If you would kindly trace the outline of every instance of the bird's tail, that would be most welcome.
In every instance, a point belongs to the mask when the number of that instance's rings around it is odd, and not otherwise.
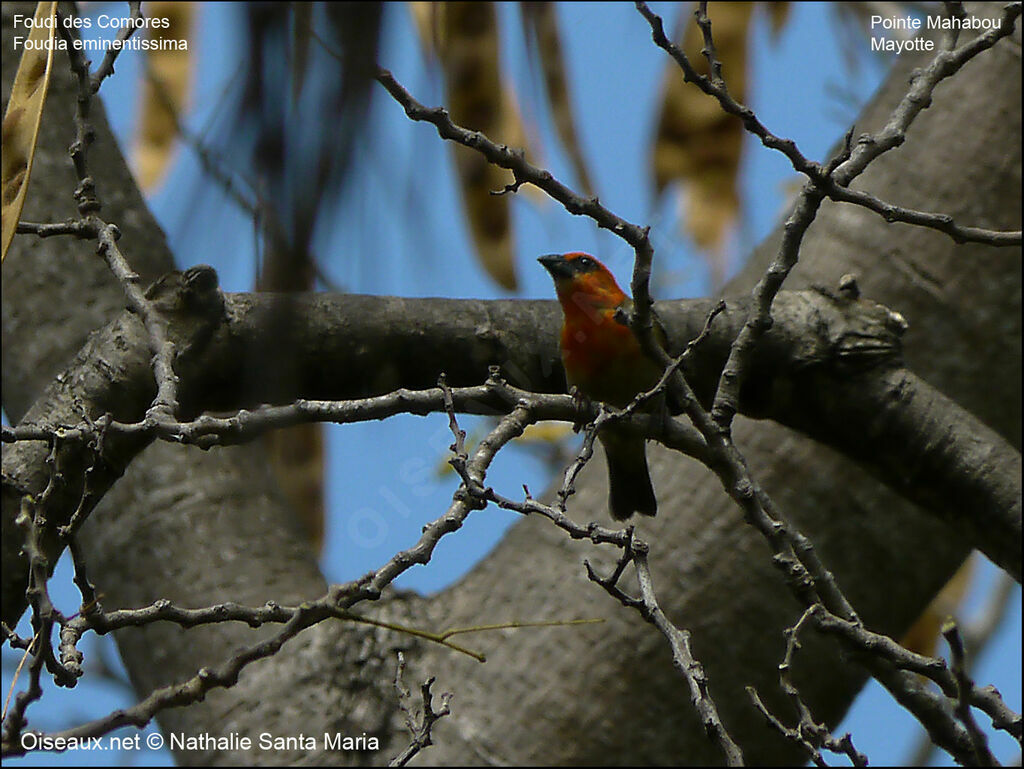
[[[599,435],[605,450],[609,474],[609,500],[612,517],[617,520],[626,520],[636,513],[653,516],[657,513],[657,503],[652,484],[647,463],[644,438],[620,433],[612,429],[606,429]]]

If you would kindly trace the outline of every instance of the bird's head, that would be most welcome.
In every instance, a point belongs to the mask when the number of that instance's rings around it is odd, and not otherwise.
[[[588,305],[598,303],[616,307],[626,297],[619,287],[612,273],[597,258],[582,252],[571,252],[564,254],[551,254],[542,256],[537,259],[552,276],[560,299],[564,307],[566,300],[585,298]]]

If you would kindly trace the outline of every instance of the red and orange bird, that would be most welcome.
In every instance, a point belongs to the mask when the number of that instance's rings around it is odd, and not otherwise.
[[[629,324],[633,307],[632,301],[620,288],[611,272],[597,259],[585,253],[574,252],[561,255],[544,255],[538,259],[553,278],[564,317],[560,340],[562,360],[568,383],[590,399],[623,409],[640,392],[652,389],[662,374],[660,367],[644,353]],[[609,501],[612,518],[623,521],[636,513],[652,516],[656,514],[657,504],[646,459],[645,439],[608,425],[598,434],[605,451],[609,475]],[[665,347],[664,332],[656,322],[656,339]]]

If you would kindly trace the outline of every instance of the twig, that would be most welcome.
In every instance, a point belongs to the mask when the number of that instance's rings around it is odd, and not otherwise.
[[[973,750],[973,764],[983,766],[995,766],[999,765],[989,750],[987,737],[977,724],[971,711],[971,694],[974,688],[967,669],[966,658],[963,641],[956,623],[949,619],[943,626],[942,633],[950,647],[952,659],[952,666],[957,690],[954,707],[954,712],[969,734]]]
[[[404,683],[403,678],[405,667],[405,661],[403,653],[398,651],[398,662],[395,680],[395,688],[398,694],[399,704],[405,715],[405,722],[412,738],[410,744],[388,763],[391,767],[401,767],[407,765],[410,760],[422,750],[432,745],[432,728],[437,721],[450,714],[450,702],[453,696],[449,691],[441,694],[441,709],[433,711],[433,695],[431,689],[436,678],[430,677],[421,686],[421,705],[417,707],[412,702],[412,695]]]
[[[522,504],[505,498],[483,485],[486,469],[494,455],[508,440],[522,433],[525,425],[538,419],[524,400],[520,400],[514,411],[502,419],[498,426],[483,440],[470,462],[451,462],[463,481],[453,500],[453,508],[469,509],[483,507],[489,502],[525,514],[539,512],[575,538],[589,537],[595,543],[612,543],[622,548],[622,555],[612,576],[608,578],[599,577],[589,563],[585,562],[588,576],[626,606],[634,608],[666,637],[672,650],[674,663],[687,682],[691,692],[691,700],[698,711],[709,737],[717,742],[729,765],[743,765],[742,753],[722,723],[709,690],[708,681],[702,667],[689,650],[689,633],[679,629],[669,621],[658,605],[647,563],[648,545],[634,537],[632,527],[614,533],[592,523],[585,527],[572,521],[564,512],[564,497],[558,509],[537,502],[529,497]],[[629,562],[635,565],[642,595],[638,600],[630,597],[616,585]],[[458,427],[452,399],[446,401],[451,430],[456,437],[455,451],[463,432]],[[590,457],[581,453],[575,463],[581,468]]]
[[[794,626],[785,631],[787,642],[784,660],[779,667],[780,685],[791,701],[798,716],[796,728],[787,727],[769,711],[753,687],[746,687],[749,696],[771,725],[785,737],[805,750],[817,766],[827,766],[818,748],[824,748],[832,752],[844,754],[849,758],[853,766],[864,767],[868,765],[867,757],[855,749],[849,732],[837,740],[825,725],[815,720],[811,711],[804,701],[792,677],[793,660],[800,645],[798,635],[810,618],[814,607],[809,607]]]
[[[1022,231],[1004,232],[957,225],[949,215],[917,211],[882,201],[867,193],[848,189],[848,185],[874,158],[902,142],[904,132],[918,112],[930,103],[930,94],[939,81],[953,74],[974,56],[1013,32],[1013,23],[1021,11],[1020,2],[1005,6],[1000,26],[954,52],[941,52],[921,77],[915,79],[915,85],[893,115],[900,117],[882,130],[882,138],[866,136],[858,138],[858,148],[871,146],[870,151],[861,149],[855,163],[834,176],[825,172],[821,165],[806,158],[792,140],[780,138],[767,129],[752,110],[736,101],[729,93],[721,76],[720,66],[712,69],[712,78],[699,74],[681,49],[668,39],[662,19],[643,2],[636,2],[636,7],[650,25],[654,42],[674,59],[682,70],[684,81],[693,83],[705,93],[717,99],[723,111],[739,118],[747,131],[757,137],[765,147],[782,152],[796,171],[804,175],[832,200],[860,205],[881,215],[891,222],[898,221],[934,229],[948,235],[957,243],[975,242],[1004,247],[1022,244]],[[697,19],[705,38],[704,53],[714,64],[714,47],[710,37],[710,23],[705,12],[697,10]]]
[[[120,27],[117,35],[115,44],[108,47],[101,64],[91,78],[90,85],[92,93],[98,92],[104,80],[114,74],[114,63],[123,49],[123,45],[135,32],[139,27],[135,24],[144,18],[141,8],[141,2],[129,2],[130,18],[132,23]]]

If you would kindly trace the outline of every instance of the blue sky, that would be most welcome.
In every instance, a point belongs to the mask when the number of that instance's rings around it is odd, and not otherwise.
[[[472,255],[447,148],[428,125],[410,123],[384,92],[374,94],[370,132],[377,139],[359,176],[359,190],[316,236],[325,272],[338,284],[356,293],[493,298],[507,295],[484,276]],[[660,297],[699,296],[708,292],[707,268],[679,230],[672,201],[654,201],[648,174],[648,150],[666,58],[650,41],[649,27],[629,3],[572,3],[558,6],[580,137],[601,201],[621,216],[653,227],[657,269],[672,278],[659,283]],[[328,428],[327,540],[322,566],[329,580],[340,581],[359,576],[416,540],[423,524],[443,513],[456,486],[453,475],[440,475],[451,439],[446,416],[434,415]],[[797,3],[780,38],[772,43],[762,17],[756,23],[750,68],[750,104],[773,133],[794,139],[807,156],[821,160],[880,81],[887,60],[863,58],[856,72],[843,64],[828,4]],[[183,152],[151,203],[182,266],[205,262],[216,266],[225,290],[247,291],[254,283],[253,226],[214,189],[199,182],[197,160]],[[627,284],[633,255],[625,243],[551,202],[539,205],[522,194],[512,201],[522,297],[551,297],[551,281],[533,260],[537,254],[571,250],[596,253]],[[195,87],[189,124],[195,132],[224,124],[223,96],[241,56],[240,19],[232,3],[203,5],[193,49],[203,75]],[[742,172],[745,219],[732,251],[734,264],[775,225],[794,174],[783,157],[747,142]],[[494,508],[473,516],[459,533],[443,540],[429,566],[414,568],[399,580],[398,586],[431,592],[451,583],[491,549],[515,518]],[[901,763],[916,738],[916,723],[873,683],[866,688],[838,732],[852,730],[857,747],[876,764]],[[500,5],[504,65],[521,95],[520,106],[543,140],[542,162],[558,177],[571,182],[572,174],[539,102],[512,4]],[[405,6],[390,3],[380,61],[425,105],[441,104],[443,94],[425,66]],[[53,729],[98,716],[131,701],[122,685],[84,682],[74,692],[53,691],[30,713],[35,728]],[[1020,710],[1020,593],[1017,587],[1009,619],[974,673],[978,682],[995,682],[1014,709]],[[125,54],[102,93],[123,146],[131,146],[139,65],[133,54]],[[488,482],[514,496],[524,481],[536,492],[549,484],[552,470],[528,451],[503,450],[489,474]],[[12,761],[13,765],[88,765],[116,760],[109,754],[71,753]],[[66,563],[55,579],[65,611],[78,608]],[[995,571],[985,564],[968,606],[980,607]],[[147,765],[171,763],[168,753],[143,752],[124,756],[126,762]],[[672,30],[676,5],[653,3]],[[1006,761],[1017,755],[1015,744],[1005,739],[998,756]],[[4,690],[10,681],[9,656],[5,656]],[[461,425],[472,433],[475,420],[463,416]],[[854,96],[841,102],[834,94],[840,89]]]

